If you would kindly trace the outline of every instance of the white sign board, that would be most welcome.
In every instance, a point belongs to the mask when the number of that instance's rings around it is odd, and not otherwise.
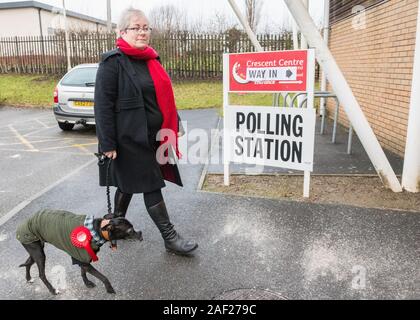
[[[309,197],[310,181],[310,174],[313,170],[313,160],[316,112],[314,108],[314,94],[315,52],[313,48],[307,50],[241,53],[225,54],[223,66],[224,153],[224,184],[229,186],[230,162],[264,165],[304,171],[304,197]],[[245,106],[234,106],[229,103],[229,93],[237,92],[307,93],[307,108],[290,108]]]
[[[229,140],[227,153],[231,162],[264,165],[306,171],[313,171],[313,162],[315,127],[315,120],[316,114],[315,109],[281,108],[275,107],[230,106],[226,111],[227,137]]]

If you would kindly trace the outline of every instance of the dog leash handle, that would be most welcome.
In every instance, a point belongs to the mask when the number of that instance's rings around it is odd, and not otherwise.
[[[106,192],[107,198],[108,216],[111,217],[113,216],[111,203],[110,194],[110,187],[109,183],[110,179],[110,168],[113,160],[112,158],[108,158],[102,153],[95,153],[95,156],[97,156],[99,160],[98,164],[100,165],[104,165],[107,158],[108,162],[106,170]],[[115,250],[117,246],[117,244],[116,240],[110,239],[109,238],[111,245],[111,249]]]
[[[107,200],[108,214],[111,215],[112,215],[112,211],[110,195],[110,188],[109,183],[110,169],[112,162],[112,158],[108,158],[109,160],[107,167],[106,174],[106,188]]]
[[[108,160],[108,162],[106,170],[106,188],[107,202],[108,214],[111,215],[112,215],[112,211],[110,195],[110,188],[109,184],[110,178],[110,169],[112,161],[112,158],[108,158],[102,153],[94,153],[94,154],[98,159],[98,164],[99,166],[103,166],[106,162],[107,158]]]

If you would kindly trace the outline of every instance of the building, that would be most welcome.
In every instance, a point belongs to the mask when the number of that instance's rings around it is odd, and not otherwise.
[[[41,36],[52,35],[57,31],[64,29],[64,20],[62,8],[55,7],[35,1],[22,1],[20,2],[14,2],[0,3],[0,37],[25,36]],[[103,20],[98,19],[71,11],[66,10],[68,29],[72,31],[107,32],[107,22]],[[117,25],[113,24],[114,30]]]
[[[416,36],[417,17],[419,0],[330,0],[330,30],[329,47],[340,68],[343,72],[379,141],[384,148],[404,157],[405,152],[410,99]],[[342,107],[340,113],[339,121],[346,126],[350,125]],[[332,100],[328,105],[329,115],[333,116],[335,104]]]

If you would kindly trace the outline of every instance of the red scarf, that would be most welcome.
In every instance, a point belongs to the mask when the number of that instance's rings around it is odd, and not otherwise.
[[[157,52],[150,46],[143,50],[138,49],[133,47],[120,37],[115,45],[125,54],[133,58],[141,60],[145,60],[154,84],[156,95],[158,105],[163,116],[163,121],[161,129],[167,129],[172,130],[173,135],[161,142],[161,145],[166,143],[169,139],[169,144],[173,146],[177,156],[179,159],[181,156],[178,146],[178,119],[174,95],[171,80],[167,73],[158,60],[157,61],[158,56]]]

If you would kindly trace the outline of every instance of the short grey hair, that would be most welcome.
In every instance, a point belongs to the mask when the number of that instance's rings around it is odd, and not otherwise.
[[[143,17],[147,18],[147,17],[144,12],[138,9],[132,8],[134,7],[130,7],[126,9],[121,13],[118,25],[118,28],[120,32],[130,27],[130,22],[132,18],[132,17],[137,16]]]

